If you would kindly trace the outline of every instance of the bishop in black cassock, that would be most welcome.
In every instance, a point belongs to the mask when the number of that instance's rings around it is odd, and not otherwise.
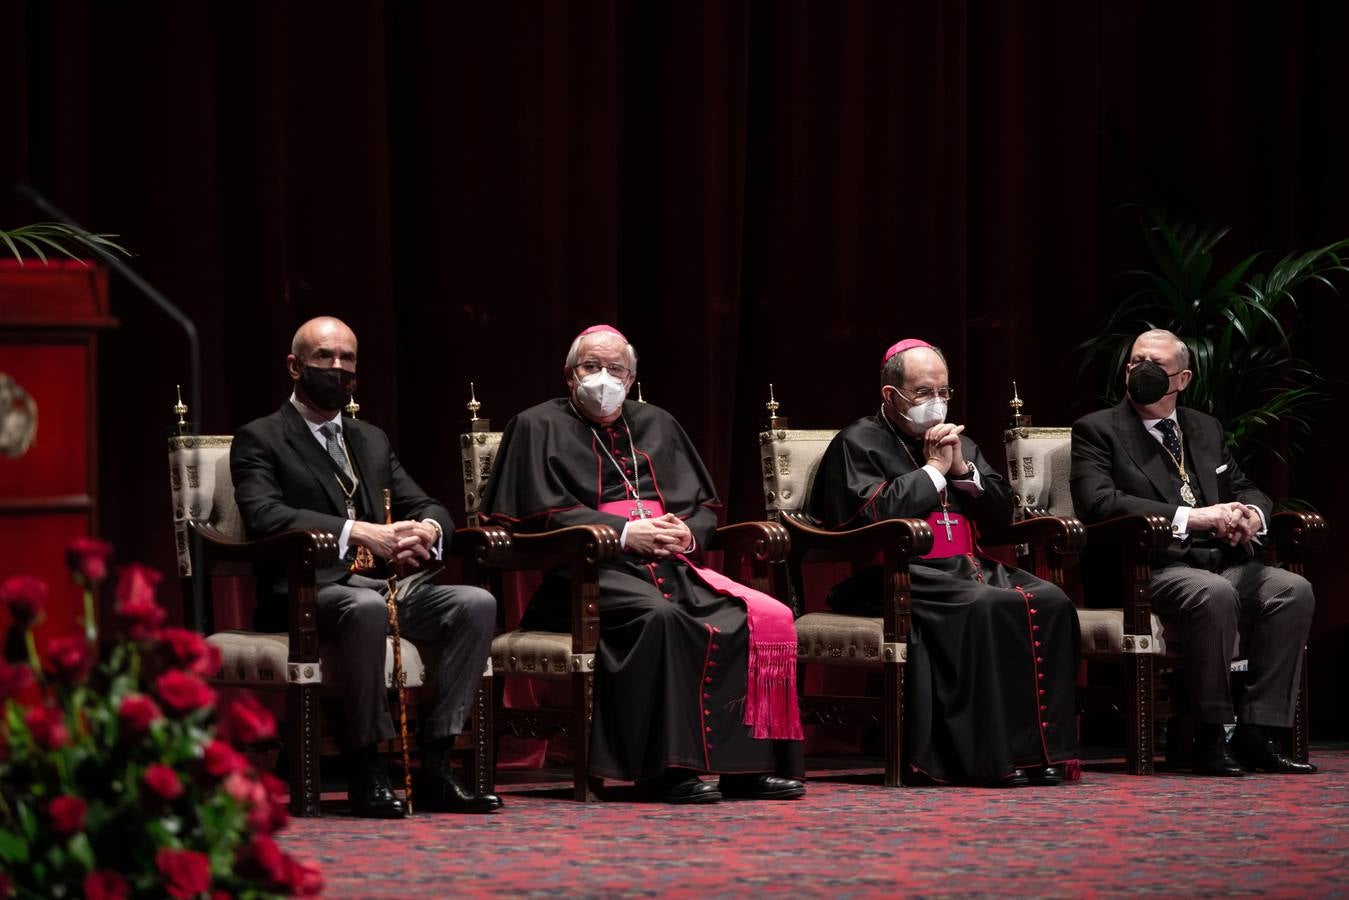
[[[840,430],[826,451],[812,485],[807,510],[827,528],[850,528],[893,518],[924,518],[933,526],[934,550],[911,565],[912,627],[908,647],[905,705],[905,758],[910,774],[940,782],[989,784],[1056,783],[1076,773],[1075,679],[1079,653],[1079,626],[1070,600],[1059,588],[1028,573],[982,556],[977,548],[977,533],[1007,526],[1012,516],[1011,490],[960,427],[944,421],[950,392],[946,363],[939,350],[921,341],[907,340],[890,347],[882,369],[882,409]],[[880,616],[881,570],[874,566],[836,586],[827,601],[838,612]]]
[[[695,565],[689,556],[706,544],[716,526],[719,504],[708,473],[685,433],[670,414],[653,405],[625,400],[635,376],[636,356],[626,338],[607,325],[584,330],[573,343],[564,366],[570,395],[529,408],[508,422],[481,509],[491,521],[515,531],[539,531],[579,524],[607,524],[620,532],[624,553],[600,567],[599,636],[591,772],[609,778],[639,781],[655,798],[673,802],[711,802],[724,795],[784,799],[802,796],[800,742],[802,735],[795,691],[795,636],[790,609],[774,599]],[[568,573],[550,572],[524,615],[523,628],[568,630]],[[720,784],[700,781],[697,773],[721,773]]]

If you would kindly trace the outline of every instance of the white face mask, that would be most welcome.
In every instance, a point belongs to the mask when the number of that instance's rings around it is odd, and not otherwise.
[[[581,377],[576,388],[576,399],[583,409],[593,417],[604,419],[620,411],[628,390],[623,382],[613,376],[605,369],[594,374]]]
[[[907,413],[899,413],[904,430],[916,437],[921,436],[929,429],[944,422],[947,412],[947,402],[938,398],[911,407]]]

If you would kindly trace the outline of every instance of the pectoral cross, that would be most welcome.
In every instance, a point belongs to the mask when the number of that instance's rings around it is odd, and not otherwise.
[[[635,508],[630,511],[630,519],[647,519],[651,517],[651,512],[644,506],[640,497],[633,497],[635,504]]]
[[[959,524],[958,520],[951,519],[947,511],[944,507],[942,517],[934,520],[935,524],[943,525],[945,530],[947,543],[953,542],[953,536],[951,526]]]

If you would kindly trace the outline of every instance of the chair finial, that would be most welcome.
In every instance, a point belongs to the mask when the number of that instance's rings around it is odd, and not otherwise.
[[[642,393],[641,381],[636,382],[637,394],[637,402],[642,403],[646,403]]]
[[[478,421],[477,413],[481,406],[480,402],[476,400],[474,382],[470,381],[470,401],[465,405],[470,413],[469,424]]]
[[[353,394],[344,408],[344,412],[351,418],[357,418],[361,408],[360,404],[355,399]]]
[[[188,423],[185,418],[189,410],[188,406],[183,402],[181,395],[181,385],[175,385],[177,398],[176,403],[172,406],[172,411],[178,418],[176,426],[180,434],[187,434],[189,429]]]
[[[766,402],[765,406],[768,413],[768,417],[766,426],[769,431],[784,429],[787,427],[787,419],[778,415],[780,404],[775,398],[774,385],[770,382],[769,387],[770,400]]]
[[[1009,402],[1009,406],[1013,412],[1008,426],[1014,428],[1021,427],[1029,427],[1031,424],[1031,415],[1022,415],[1022,409],[1024,405],[1024,401],[1020,399],[1016,381],[1013,379],[1013,397]]]

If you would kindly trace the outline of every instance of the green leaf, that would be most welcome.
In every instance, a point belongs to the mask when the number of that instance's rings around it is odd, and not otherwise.
[[[27,863],[30,855],[29,844],[19,835],[7,829],[0,828],[0,859],[11,865]]]

